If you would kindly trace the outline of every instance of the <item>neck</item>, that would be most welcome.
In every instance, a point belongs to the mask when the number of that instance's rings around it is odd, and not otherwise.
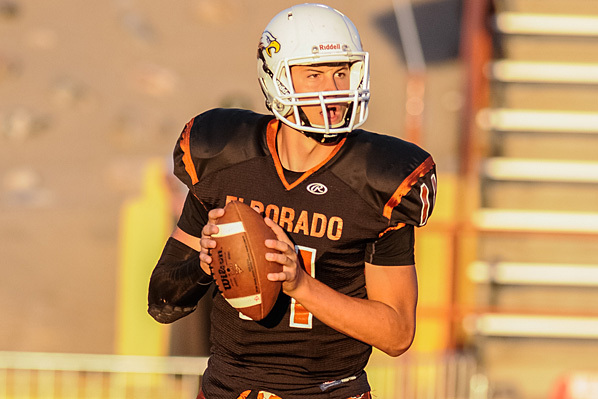
[[[282,123],[277,136],[277,143],[278,151],[281,163],[286,169],[297,172],[304,172],[324,162],[335,149],[337,145],[322,144],[306,136],[300,132]]]

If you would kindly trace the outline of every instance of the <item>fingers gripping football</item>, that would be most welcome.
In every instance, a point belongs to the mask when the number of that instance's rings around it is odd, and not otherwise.
[[[279,281],[283,282],[282,289],[285,293],[291,296],[294,291],[298,286],[306,274],[304,270],[301,266],[300,261],[294,246],[283,229],[269,218],[264,218],[265,222],[276,234],[277,240],[266,240],[266,246],[276,252],[266,253],[266,258],[270,261],[281,264],[283,267],[282,271],[277,273],[270,273],[267,278],[273,281]]]
[[[209,220],[202,230],[202,236],[200,240],[201,251],[199,255],[202,269],[208,274],[211,272],[210,267],[212,260],[210,253],[211,250],[216,247],[216,242],[210,237],[214,234],[216,234],[220,231],[216,224],[218,219],[224,215],[225,210],[221,208],[217,208],[210,211],[208,215]]]

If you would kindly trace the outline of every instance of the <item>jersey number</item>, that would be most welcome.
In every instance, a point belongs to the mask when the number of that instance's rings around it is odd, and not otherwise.
[[[309,312],[292,297],[291,302],[290,327],[312,329],[312,323],[313,315]],[[297,246],[299,256],[302,258],[307,273],[314,277],[315,277],[315,263],[316,251],[315,249],[301,246]]]
[[[433,200],[434,201],[436,193],[436,176],[432,174],[431,181],[432,189],[432,193],[430,193],[430,189],[425,182],[421,186],[420,195],[420,199],[422,203],[421,215],[420,220],[420,226],[424,226],[427,222],[430,214],[431,208],[434,204]]]

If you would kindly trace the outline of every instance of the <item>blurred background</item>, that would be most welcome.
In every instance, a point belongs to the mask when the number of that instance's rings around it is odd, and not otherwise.
[[[0,398],[55,398],[194,397],[207,353],[208,300],[192,316],[165,327],[146,315],[148,277],[178,216],[185,189],[171,177],[171,154],[181,129],[194,115],[214,107],[242,107],[266,113],[256,76],[256,49],[262,30],[276,13],[296,2],[285,0],[182,0],[177,2],[129,0],[83,1],[0,0],[0,305]],[[368,369],[376,398],[505,398],[517,399],[598,398],[598,1],[592,0],[331,0],[325,3],[344,12],[358,27],[365,48],[371,53],[372,99],[366,129],[416,142],[433,154],[438,165],[439,191],[437,207],[429,225],[418,231],[416,255],[420,288],[417,335],[412,350],[395,360],[375,351]]]

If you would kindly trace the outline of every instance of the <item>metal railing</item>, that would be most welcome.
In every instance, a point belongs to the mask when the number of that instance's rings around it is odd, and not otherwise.
[[[197,395],[200,377],[207,365],[207,357],[161,357],[17,352],[0,352],[0,399],[81,399],[194,399]],[[475,362],[470,356],[454,354],[448,355],[408,354],[398,358],[389,358],[385,356],[374,356],[367,369],[374,398],[381,399],[486,399],[488,395],[488,381],[479,371]]]
[[[207,364],[207,358],[179,357],[162,357],[74,354],[15,352],[0,352],[0,399],[27,399],[31,398],[48,399],[58,398],[63,399],[91,398],[96,399],[124,399],[128,398],[143,399],[159,398],[164,399],[194,399],[198,393],[199,378]]]
[[[469,355],[456,353],[444,354],[429,354],[408,352],[399,358],[374,357],[366,369],[372,389],[372,396],[377,399],[488,399],[490,388],[488,379],[481,371],[475,359]]]

